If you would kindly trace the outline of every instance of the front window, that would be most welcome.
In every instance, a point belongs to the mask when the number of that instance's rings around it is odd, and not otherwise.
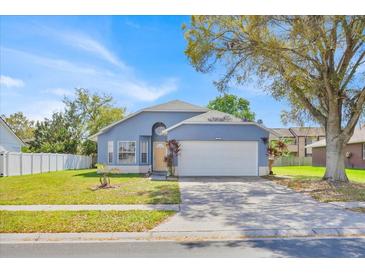
[[[119,144],[119,151],[118,155],[119,163],[122,164],[132,164],[136,162],[136,142],[134,141],[120,141]]]
[[[365,143],[363,143],[363,160],[365,160]]]
[[[143,164],[147,164],[148,162],[148,141],[143,141],[142,140],[140,149],[141,157],[141,163]]]
[[[113,141],[108,141],[108,162],[109,164],[113,163]]]

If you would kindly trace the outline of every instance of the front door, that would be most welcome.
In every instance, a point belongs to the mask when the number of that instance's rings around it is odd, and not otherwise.
[[[164,156],[165,157],[167,153],[167,149],[166,144],[165,142],[154,142],[153,145],[153,171],[167,171],[167,166],[164,160]]]

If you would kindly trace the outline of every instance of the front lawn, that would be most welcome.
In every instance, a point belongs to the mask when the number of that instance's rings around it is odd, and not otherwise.
[[[321,167],[299,166],[292,166],[288,167],[274,167],[273,171],[276,176],[268,176],[268,178],[280,184],[288,187],[296,191],[308,194],[317,200],[322,202],[341,201],[365,201],[365,170],[355,169],[347,169],[346,171],[349,178],[352,182],[341,186],[337,188],[334,187],[326,181],[321,180],[322,176],[324,175],[325,169]],[[279,176],[289,176],[284,178]]]
[[[151,181],[138,174],[114,174],[111,178],[111,184],[117,188],[101,189],[96,191],[90,190],[94,187],[99,184],[99,176],[94,168],[85,170],[74,170],[60,171],[40,174],[4,177],[0,178],[0,205],[7,205],[53,204],[160,204],[171,204],[180,203],[180,196],[178,183],[169,181]]]
[[[42,233],[81,232],[138,232],[151,230],[176,212],[170,211],[0,211],[0,233],[34,233],[38,232]]]
[[[325,172],[325,168],[323,167],[301,166],[285,166],[283,167],[273,167],[273,170],[274,174],[279,175],[292,176],[299,179],[303,179],[322,178]],[[350,180],[354,182],[365,183],[365,169],[346,169],[346,173],[349,179]]]

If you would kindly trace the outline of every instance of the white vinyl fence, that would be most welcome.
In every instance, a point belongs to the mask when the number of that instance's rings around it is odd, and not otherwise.
[[[57,171],[71,169],[78,169],[91,168],[92,160],[91,156],[77,155],[68,154],[46,153],[30,153],[8,152],[0,152],[0,176],[7,176],[22,175],[31,174],[44,173],[52,171]]]
[[[289,156],[287,157],[281,157],[275,160],[274,162],[274,166],[311,166],[312,164],[312,157],[297,157]]]

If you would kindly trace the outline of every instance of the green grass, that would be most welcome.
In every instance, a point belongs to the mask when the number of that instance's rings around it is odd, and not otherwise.
[[[273,167],[273,170],[274,174],[279,175],[285,175],[294,177],[298,179],[317,179],[322,178],[325,172],[325,168],[323,167],[301,166],[286,166],[282,167]],[[363,169],[346,169],[346,173],[350,181],[362,183],[365,183],[365,170]]]
[[[48,232],[52,233],[71,232],[136,232],[147,231],[153,228],[175,213],[172,211],[0,211],[0,233],[23,233]]]
[[[99,184],[99,176],[94,168],[86,170],[72,170],[30,175],[4,177],[0,178],[0,205],[7,205],[48,204],[167,204],[180,203],[180,196],[178,183],[169,181],[151,181],[137,174],[116,174],[111,176],[111,184],[117,188],[105,189],[94,191],[90,190]]]

